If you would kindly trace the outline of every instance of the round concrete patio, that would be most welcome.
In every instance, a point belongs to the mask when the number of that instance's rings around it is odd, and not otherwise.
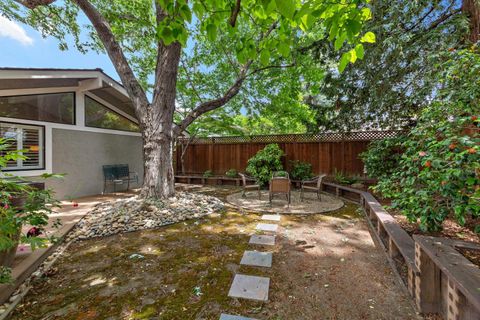
[[[275,195],[270,205],[269,200],[269,194],[267,190],[261,191],[261,192],[261,197],[259,200],[257,191],[250,191],[246,193],[246,197],[243,197],[241,192],[227,196],[227,201],[231,204],[248,211],[284,214],[294,214],[303,215],[323,213],[333,211],[341,208],[344,206],[344,202],[340,199],[331,195],[321,193],[321,200],[318,199],[316,193],[305,193],[304,201],[301,201],[299,191],[291,191],[291,203],[289,207],[285,196],[279,195]]]

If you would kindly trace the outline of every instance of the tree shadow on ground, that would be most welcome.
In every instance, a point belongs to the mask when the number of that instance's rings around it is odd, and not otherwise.
[[[218,319],[222,312],[272,320],[321,319],[415,319],[409,300],[394,283],[394,277],[382,252],[373,245],[365,220],[355,213],[357,206],[349,204],[340,210],[328,215],[300,216],[283,216],[275,247],[250,246],[248,242],[261,215],[240,212],[229,207],[226,213],[216,214],[197,220],[191,220],[153,230],[148,230],[83,241],[73,244],[55,265],[54,273],[35,281],[33,287],[11,319]],[[269,301],[265,303],[246,300],[229,298],[227,292],[236,273],[271,277]],[[239,266],[244,250],[274,251],[272,269]],[[237,188],[218,188],[204,192],[223,197]],[[132,254],[141,254],[143,258],[132,258]]]

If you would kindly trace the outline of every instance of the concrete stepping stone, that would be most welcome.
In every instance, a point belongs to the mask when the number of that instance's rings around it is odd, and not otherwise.
[[[249,299],[251,300],[266,301],[268,300],[268,295],[270,279],[266,277],[250,276],[248,275],[236,274],[228,294],[229,297]]]
[[[256,229],[257,230],[263,231],[276,232],[278,228],[278,225],[276,224],[258,223],[260,224],[257,224]]]
[[[248,251],[245,251],[240,263],[240,264],[245,265],[262,267],[266,267],[270,268],[272,265],[272,253],[270,252]]]
[[[257,320],[253,318],[247,318],[247,317],[231,315],[225,314],[221,314],[220,319],[221,320]]]
[[[272,246],[275,245],[275,236],[271,235],[252,235],[249,241],[249,244],[264,245],[268,246]]]
[[[263,215],[262,215],[261,219],[264,220],[275,221],[279,222],[281,220],[281,216],[277,214],[265,214]]]

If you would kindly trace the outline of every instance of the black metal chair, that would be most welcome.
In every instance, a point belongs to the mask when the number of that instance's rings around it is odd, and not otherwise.
[[[108,184],[112,184],[114,188],[114,192],[116,192],[116,186],[119,184],[123,185],[123,184],[127,183],[127,190],[129,190],[131,181],[138,184],[138,174],[129,170],[128,164],[118,164],[116,165],[103,165],[102,167],[104,178],[104,184],[103,193],[105,193]]]

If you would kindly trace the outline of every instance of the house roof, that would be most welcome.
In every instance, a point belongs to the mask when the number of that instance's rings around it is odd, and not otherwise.
[[[22,68],[0,67],[0,91],[22,89],[46,88],[61,87],[78,87],[82,90],[91,92],[95,95],[108,102],[130,115],[135,116],[133,105],[123,85],[119,82],[109,76],[100,68],[90,69],[72,69],[50,68]]]

